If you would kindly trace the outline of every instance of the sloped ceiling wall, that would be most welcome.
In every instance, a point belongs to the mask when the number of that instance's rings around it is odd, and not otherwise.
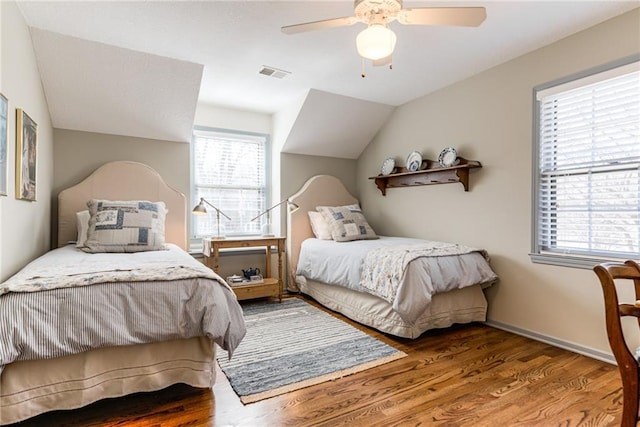
[[[196,103],[276,116],[285,116],[295,123],[277,137],[284,152],[356,158],[383,123],[388,105],[398,106],[587,27],[638,6],[638,1],[483,1],[489,18],[478,28],[395,25],[399,42],[394,55],[394,68],[365,66],[367,79],[359,78],[362,62],[355,49],[356,26],[317,31],[291,36],[281,33],[280,26],[352,14],[352,2],[342,1],[46,1],[16,0],[32,34],[38,65],[53,123],[56,128],[177,141],[188,141]],[[258,73],[265,64],[292,72],[285,79],[274,79]],[[298,114],[292,114],[299,95],[312,89]]]
[[[186,142],[190,141],[203,70],[203,65],[130,50],[37,29],[31,27],[31,34],[52,123],[55,128],[165,140]]]
[[[282,146],[281,152],[288,153],[342,158],[349,159],[357,159],[365,148],[374,137],[390,115],[395,107],[389,105],[361,100],[312,89],[308,93],[293,124]]]
[[[204,65],[159,56],[68,36],[31,27],[31,34],[51,118],[54,128],[173,141],[190,142]],[[317,90],[311,88],[305,95],[290,105],[288,123],[282,127],[278,136],[280,151],[288,153],[356,159],[381,128],[395,107]]]

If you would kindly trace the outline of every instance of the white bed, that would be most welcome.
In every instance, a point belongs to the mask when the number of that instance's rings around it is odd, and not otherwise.
[[[361,323],[387,333],[402,337],[415,338],[430,329],[447,327],[457,323],[466,323],[486,320],[487,303],[482,289],[497,279],[487,264],[490,274],[476,284],[435,294],[429,303],[423,304],[419,314],[412,315],[408,321],[406,311],[398,310],[398,303],[392,304],[386,300],[362,291],[340,279],[340,283],[328,283],[314,278],[310,278],[303,265],[299,265],[302,246],[321,246],[325,245],[339,257],[339,248],[344,248],[343,251],[352,252],[360,245],[369,243],[361,241],[355,245],[347,246],[357,242],[314,242],[315,237],[310,224],[308,212],[315,211],[317,206],[344,206],[358,203],[357,199],[350,194],[339,179],[326,175],[319,175],[309,179],[297,193],[290,197],[290,201],[299,206],[297,210],[289,212],[287,225],[288,287],[290,291],[297,291],[310,296],[323,305]],[[306,264],[313,263],[314,258],[303,253],[302,262]],[[414,298],[417,293],[410,282],[406,287]],[[324,269],[336,271],[338,264],[330,264]],[[409,268],[407,276],[418,275]],[[295,272],[300,272],[307,275],[299,275]],[[329,256],[324,256],[326,262]]]
[[[21,360],[6,364],[0,374],[0,424],[13,423],[48,411],[81,407],[101,399],[121,396],[137,392],[158,390],[180,382],[196,387],[212,387],[215,381],[215,351],[214,340],[229,343],[233,348],[243,336],[244,326],[241,309],[229,288],[215,279],[202,276],[191,281],[205,283],[221,297],[217,301],[226,317],[214,321],[228,324],[226,331],[207,333],[208,336],[197,336],[157,341],[153,338],[145,338],[146,343],[102,347],[54,358],[38,360]],[[185,251],[187,247],[187,207],[184,195],[168,186],[153,169],[140,163],[123,161],[105,164],[80,183],[61,192],[58,197],[58,247],[66,246],[77,237],[76,213],[85,209],[89,199],[164,201],[167,209],[165,224],[165,239],[188,264],[192,260]],[[217,316],[218,307],[210,306],[203,308],[211,316]],[[66,252],[73,252],[73,248],[66,247],[52,252],[63,251],[59,259],[63,259]],[[130,308],[137,307],[125,294],[122,299]],[[159,300],[155,300],[156,291],[152,289],[149,301],[159,305]],[[104,285],[82,287],[96,289],[114,284],[110,283]],[[136,282],[150,287],[152,282]],[[61,291],[56,290],[32,293],[37,294]],[[184,324],[171,326],[184,329]],[[189,301],[189,293],[181,298]],[[181,287],[179,292],[188,292]],[[178,317],[185,315],[177,312]]]

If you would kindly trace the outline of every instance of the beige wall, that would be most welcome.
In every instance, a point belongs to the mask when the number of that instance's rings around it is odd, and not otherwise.
[[[492,257],[492,264],[501,280],[488,291],[489,320],[546,337],[583,350],[610,353],[605,331],[601,290],[595,275],[591,270],[533,264],[528,257],[531,246],[532,154],[532,91],[534,86],[640,52],[640,9],[623,15],[400,107],[359,159],[357,176],[360,197],[374,229],[380,233],[458,242],[487,249]],[[413,149],[422,152],[423,156],[433,160],[445,146],[455,146],[461,156],[481,161],[484,168],[472,172],[468,194],[457,184],[391,189],[384,198],[367,177],[377,174],[383,160],[390,155],[402,162]]]
[[[346,187],[352,194],[357,195],[356,171],[357,161],[349,159],[343,159],[328,157],[281,153],[281,167],[280,172],[282,181],[281,186],[283,197],[288,197],[297,192],[307,180],[313,176],[320,174],[326,174],[335,176],[342,180]]]
[[[57,241],[56,229],[57,219],[57,195],[63,189],[76,184],[89,175],[102,164],[112,161],[121,160],[135,161],[147,164],[153,168],[164,178],[167,183],[188,196],[190,192],[190,152],[189,144],[179,142],[155,140],[68,130],[54,129],[54,166],[52,204],[53,208],[52,219],[53,242]]]
[[[0,91],[9,99],[8,122],[8,196],[0,197],[0,282],[5,280],[28,262],[48,250],[50,243],[50,198],[53,179],[53,143],[52,128],[46,101],[41,84],[29,31],[14,1],[0,1],[1,36]],[[30,202],[15,199],[15,142],[16,108],[21,108],[37,123],[36,202]]]

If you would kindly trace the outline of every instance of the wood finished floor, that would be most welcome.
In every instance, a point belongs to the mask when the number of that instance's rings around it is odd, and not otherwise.
[[[352,322],[348,322],[407,353],[408,357],[353,375],[245,406],[241,403],[220,370],[213,392],[179,385],[157,392],[140,394],[102,401],[78,410],[45,414],[14,426],[333,426],[581,426],[617,426],[620,422],[622,403],[621,383],[615,366],[480,324],[463,325],[428,332],[416,340],[400,339],[378,333]]]

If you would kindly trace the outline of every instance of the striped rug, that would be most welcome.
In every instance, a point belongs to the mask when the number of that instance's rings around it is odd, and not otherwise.
[[[406,356],[406,354],[374,338],[321,310],[299,299],[288,299],[281,302],[262,302],[242,304],[248,332],[229,362],[226,351],[217,348],[217,356],[219,365],[243,403],[247,404],[362,371]]]

